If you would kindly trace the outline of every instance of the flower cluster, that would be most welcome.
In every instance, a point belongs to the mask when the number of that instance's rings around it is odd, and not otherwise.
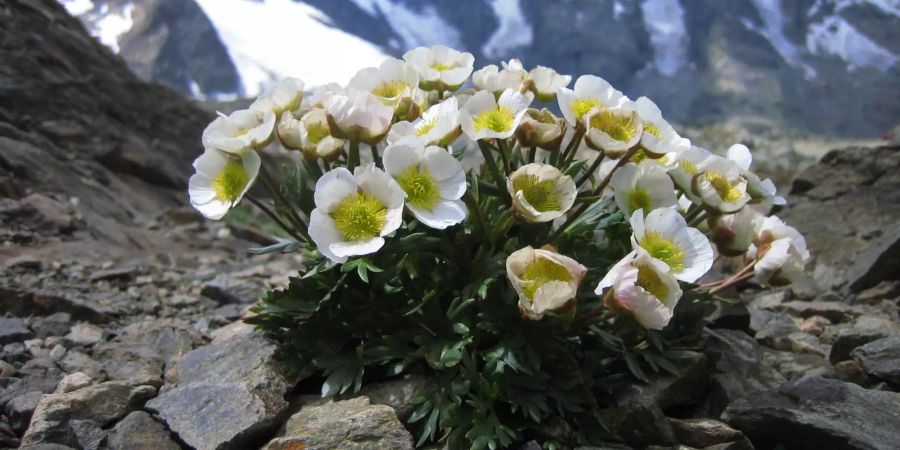
[[[209,219],[220,219],[243,199],[258,178],[269,192],[271,202],[249,197],[294,239],[275,247],[304,250],[311,263],[307,277],[321,276],[337,265],[343,274],[353,269],[368,284],[370,272],[379,274],[383,294],[414,306],[409,315],[422,314],[430,298],[446,298],[447,316],[470,296],[502,306],[511,299],[524,322],[553,320],[566,322],[565,333],[595,334],[595,326],[634,325],[643,330],[662,330],[674,319],[679,301],[690,291],[713,293],[751,279],[761,285],[782,285],[800,278],[809,255],[802,235],[776,217],[761,214],[770,206],[785,204],[772,182],[752,173],[750,149],[737,143],[722,155],[694,146],[667,121],[653,101],[643,96],[634,101],[598,76],[582,75],[568,88],[573,78],[541,65],[528,71],[518,59],[474,70],[472,54],[437,46],[417,49],[356,74],[347,86],[327,85],[306,91],[302,80],[287,78],[259,97],[248,109],[220,115],[203,133],[204,152],[195,162],[196,174],[190,178],[190,203]],[[261,159],[261,150],[274,141],[296,158],[292,188],[272,177]],[[471,324],[462,323],[465,337],[428,364],[445,369],[459,362],[460,355],[478,351]],[[740,268],[724,279],[699,283],[718,259],[729,259]],[[326,294],[361,288],[340,277]],[[497,261],[511,291],[491,283]],[[434,286],[452,278],[467,287]],[[416,265],[431,267],[437,271],[424,278]],[[265,308],[257,322],[266,324]],[[456,356],[447,366],[447,351]],[[595,288],[583,293],[585,282]]]

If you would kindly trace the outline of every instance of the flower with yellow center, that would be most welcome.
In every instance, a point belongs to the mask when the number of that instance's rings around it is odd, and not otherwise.
[[[707,208],[720,213],[733,213],[744,207],[751,199],[747,192],[747,180],[743,177],[741,168],[731,160],[712,154],[697,167],[697,174],[693,177],[691,187],[694,194],[699,197]]]
[[[236,154],[241,153],[249,149],[254,149],[263,147],[271,141],[276,123],[276,116],[274,112],[262,112],[247,109],[236,111],[228,115],[218,113],[219,117],[209,124],[202,134],[202,142],[205,149],[213,149]]]
[[[319,158],[330,160],[337,158],[342,152],[345,141],[332,136],[325,112],[319,108],[305,113],[302,118],[298,119],[290,112],[284,112],[277,128],[279,138],[285,147],[300,150],[307,159],[313,160]]]
[[[545,314],[561,310],[574,301],[580,284],[587,273],[587,269],[572,258],[544,249],[534,249],[529,246],[514,252],[507,257],[506,263],[507,277],[518,295],[520,313],[526,318],[539,321]]]
[[[555,151],[559,150],[565,132],[564,120],[553,115],[548,109],[538,110],[530,107],[526,112],[516,131],[516,135],[522,146],[527,147],[536,146],[549,151]]]
[[[794,228],[786,224],[779,218],[775,216],[764,217],[758,216],[754,222],[754,235],[753,243],[747,253],[747,257],[751,260],[755,259],[754,278],[756,282],[773,286],[783,286],[802,279],[806,277],[804,268],[810,257],[804,237]]]
[[[446,150],[436,146],[425,147],[421,141],[414,138],[407,138],[391,144],[385,147],[383,161],[386,172],[397,182],[406,195],[405,205],[421,223],[432,228],[443,229],[461,222],[466,218],[467,210],[464,203],[460,199],[464,195],[467,186],[462,164]]]
[[[570,83],[572,77],[569,75],[561,75],[551,68],[543,66],[537,66],[529,71],[527,81],[529,87],[535,95],[538,101],[544,103],[548,103],[555,100],[559,89],[564,88]]]
[[[512,173],[507,180],[507,188],[512,198],[514,213],[522,220],[535,223],[552,221],[566,213],[572,206],[577,194],[575,184],[571,177],[565,175],[554,166],[547,164],[532,163],[523,166]]]
[[[702,204],[702,199],[693,192],[692,184],[694,176],[698,174],[698,167],[713,154],[707,150],[697,146],[693,146],[688,149],[669,158],[667,157],[669,175],[677,185],[694,204]]]
[[[403,59],[414,67],[419,76],[419,87],[424,90],[455,91],[464,84],[473,70],[474,57],[471,53],[458,51],[442,45],[436,45],[429,48],[421,47],[410,50],[403,55]]]
[[[384,237],[398,229],[401,224],[405,193],[391,177],[371,163],[357,167],[352,175],[346,168],[332,169],[317,180],[314,195],[315,208],[310,215],[309,234],[321,253],[329,259],[338,263],[346,262],[348,257],[373,253],[385,245]]]
[[[604,305],[615,311],[630,315],[644,327],[650,329],[663,329],[672,318],[674,309],[682,294],[679,284],[666,265],[641,248],[637,248],[613,266],[595,289],[595,294],[604,296]]]
[[[571,126],[581,123],[586,115],[596,109],[615,108],[620,107],[627,98],[619,91],[615,89],[604,79],[591,75],[583,75],[577,79],[573,89],[562,87],[557,90],[557,99],[563,115]]]
[[[349,87],[345,92],[338,94],[333,94],[325,100],[324,104],[331,134],[338,138],[375,145],[381,141],[387,133],[393,119],[394,109],[390,106],[384,104],[380,98],[367,91]]]
[[[434,145],[445,147],[449,145],[460,135],[459,114],[458,102],[456,97],[451,97],[429,108],[418,118],[413,122],[403,121],[395,123],[391,128],[387,137],[387,142],[391,144],[410,137],[418,139],[425,145]]]
[[[690,140],[681,137],[669,123],[665,120],[656,104],[646,97],[639,97],[635,103],[638,114],[642,118],[643,130],[640,141],[642,150],[649,158],[658,158],[668,154],[675,156],[691,147]]]
[[[472,74],[472,81],[475,89],[489,91],[498,97],[505,89],[510,89],[519,90],[527,75],[521,64],[518,60],[512,60],[510,64],[504,64],[505,67],[501,70],[498,66],[492,64],[484,67],[476,71]]]
[[[641,248],[653,258],[666,264],[674,277],[681,281],[694,282],[705,274],[712,266],[714,256],[711,244],[703,233],[696,229],[688,226],[682,215],[672,208],[660,208],[646,214],[643,210],[636,210],[629,221],[632,227],[632,246],[636,249]]]
[[[677,206],[677,198],[675,194],[673,183],[662,166],[654,163],[646,162],[639,164],[628,163],[617,170],[612,177],[610,183],[615,193],[615,201],[626,218],[630,218],[633,212],[642,209],[645,213],[658,208],[669,208]]]
[[[534,96],[530,92],[523,94],[511,89],[506,89],[497,101],[490,91],[479,91],[470,98],[460,110],[460,122],[463,132],[473,140],[492,138],[504,139],[513,135]]]
[[[188,190],[192,206],[209,219],[219,220],[234,206],[238,204],[254,182],[258,174],[261,162],[258,154],[251,149],[238,154],[232,154],[208,148],[203,154],[194,161],[195,174],[190,177]]]
[[[604,152],[608,157],[619,158],[640,142],[643,131],[643,123],[635,108],[635,103],[626,100],[620,107],[615,108],[595,109],[588,113],[584,118],[586,129],[585,140],[590,147],[596,150]]]
[[[403,100],[411,100],[417,92],[419,80],[417,72],[409,63],[393,58],[388,58],[377,68],[373,67],[360,70],[349,82],[349,87],[369,92],[386,104],[396,109]]]
[[[777,189],[771,179],[762,180],[754,173],[750,169],[752,162],[752,156],[749,149],[744,144],[734,144],[727,151],[727,158],[735,162],[742,171],[742,175],[747,181],[747,192],[751,199],[751,203],[756,203],[767,201],[775,205],[782,205],[786,204],[785,199],[777,194]]]
[[[250,105],[249,109],[265,113],[272,112],[279,116],[286,111],[293,111],[299,108],[302,102],[304,93],[304,83],[300,79],[287,77],[277,83],[261,95]]]

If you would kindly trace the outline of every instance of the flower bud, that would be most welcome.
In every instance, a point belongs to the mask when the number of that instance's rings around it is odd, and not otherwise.
[[[301,129],[303,123],[290,112],[288,111],[283,113],[280,119],[276,130],[278,138],[285,148],[293,150],[300,150],[302,146]]]
[[[538,110],[530,107],[526,112],[516,132],[516,136],[523,147],[529,147],[536,146],[549,151],[558,151],[560,147],[564,134],[564,120],[555,116],[547,109]]]
[[[587,269],[572,258],[544,249],[534,249],[529,246],[511,253],[506,261],[507,276],[511,284],[519,296],[519,309],[524,318],[539,321],[547,313],[562,311],[574,301],[580,284],[587,273]]]
[[[564,174],[552,165],[532,163],[521,167],[511,174],[507,180],[507,188],[512,198],[514,215],[523,221],[534,223],[548,222],[560,217],[570,209],[574,202],[576,195],[576,187],[572,178]]]
[[[736,213],[732,214],[714,214],[707,220],[710,231],[710,238],[715,244],[720,254],[731,257],[743,255],[749,249],[754,237],[754,221],[761,215],[751,208],[745,207]]]

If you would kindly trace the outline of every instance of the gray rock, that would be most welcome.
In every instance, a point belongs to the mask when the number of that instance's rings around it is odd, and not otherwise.
[[[250,303],[255,301],[260,297],[262,290],[260,285],[241,278],[235,277],[229,274],[221,274],[204,285],[201,291],[201,295],[216,301],[221,304],[236,303]]]
[[[0,360],[0,378],[4,378],[13,376],[15,374],[16,370],[14,366],[8,362],[4,360]]]
[[[824,317],[834,323],[849,321],[853,317],[860,314],[859,310],[853,307],[837,301],[791,301],[778,305],[775,309],[804,319],[809,317],[816,316]]]
[[[82,372],[94,380],[99,381],[103,381],[107,378],[102,365],[94,359],[82,352],[71,350],[66,353],[62,360],[58,362],[59,366],[67,373]]]
[[[416,375],[412,375],[404,378],[366,385],[360,391],[357,395],[368,397],[372,404],[392,406],[401,421],[405,421],[412,413],[415,408],[412,401],[416,396],[428,393],[436,388],[436,383],[427,377]]]
[[[160,320],[150,320],[132,324],[122,329],[120,339],[124,343],[140,344],[155,350],[163,359],[166,370],[173,369],[182,356],[197,347],[206,343],[206,339],[194,330],[185,322],[162,319]]]
[[[871,381],[862,366],[856,360],[846,360],[838,363],[834,364],[834,371],[837,378],[847,382],[854,383],[864,387],[868,386]]]
[[[801,353],[779,352],[773,352],[770,360],[775,369],[787,379],[790,380],[796,379],[806,375],[815,374],[823,375],[829,374],[832,368],[826,359],[822,356],[817,354]]]
[[[79,447],[84,450],[99,450],[103,442],[107,436],[107,432],[90,420],[72,420],[68,426],[74,435]]]
[[[39,317],[34,320],[31,325],[37,337],[44,338],[52,336],[64,336],[70,331],[71,325],[71,315],[64,312],[58,312],[45,317]]]
[[[62,297],[53,293],[41,292],[23,291],[0,286],[0,313],[5,312],[18,316],[48,316],[55,313],[64,312],[70,314],[73,319],[88,321],[92,323],[106,323],[111,320],[109,316],[77,300]]]
[[[851,354],[860,364],[866,372],[871,376],[878,379],[883,380],[895,385],[900,385],[900,336],[890,336],[873,341],[866,344],[855,349]]]
[[[5,409],[6,416],[10,419],[10,424],[13,430],[20,434],[26,430],[30,422],[34,412],[44,393],[37,391],[32,391],[16,397],[7,402]]]
[[[153,419],[148,413],[141,411],[136,411],[131,413],[119,422],[110,432],[107,440],[107,444],[110,450],[181,450],[180,446],[173,440],[168,430],[161,424]]]
[[[706,330],[705,352],[710,362],[712,379],[709,394],[710,407],[712,416],[717,416],[728,404],[750,392],[775,388],[785,381],[785,378],[766,361],[763,351],[754,339],[743,332],[732,330]]]
[[[30,424],[22,439],[22,446],[52,443],[73,446],[79,446],[77,435],[71,428],[73,421],[90,421],[95,425],[102,428],[123,417],[130,412],[140,408],[156,392],[154,388],[149,386],[134,387],[126,383],[118,382],[107,382],[62,394],[50,394],[42,397],[35,411]]]
[[[831,321],[821,316],[811,316],[811,317],[804,319],[800,326],[800,331],[805,332],[817,337],[822,334],[827,326],[831,325]]]
[[[799,329],[792,318],[784,314],[778,313],[765,309],[749,307],[750,318],[749,331],[753,334],[769,329],[777,327],[787,330],[795,331]]]
[[[23,319],[15,317],[0,317],[0,346],[14,342],[20,342],[34,337],[34,333],[28,328]]]
[[[849,328],[840,330],[830,352],[829,359],[832,364],[842,361],[851,359],[851,352],[858,347],[868,343],[888,336],[887,332],[880,330],[871,330],[855,328]]]
[[[154,349],[138,344],[103,343],[94,350],[94,357],[101,362],[103,370],[111,380],[127,381],[136,385],[146,384],[159,387],[164,383],[162,378],[164,361]]]
[[[8,402],[23,395],[36,391],[43,393],[52,393],[56,388],[60,380],[65,375],[54,363],[47,358],[38,358],[27,361],[23,366],[18,369],[17,374],[20,378],[11,378],[6,380],[9,382],[4,384],[4,388],[0,393],[0,407],[5,407]]]
[[[71,327],[70,331],[66,337],[72,342],[77,345],[86,346],[94,345],[104,339],[104,330],[98,326],[87,322],[78,322]]]
[[[358,398],[315,406],[304,407],[287,421],[284,432],[264,446],[264,450],[286,450],[300,448],[307,450],[353,449],[392,450],[414,449],[412,437],[397,418],[392,408],[382,405],[371,405],[367,397]]]
[[[11,426],[6,422],[5,418],[0,417],[0,448],[7,448],[11,449],[18,448],[20,443],[17,434],[13,430]]]
[[[679,443],[696,448],[704,448],[719,444],[726,444],[735,443],[734,449],[753,450],[753,446],[745,436],[740,432],[717,420],[705,419],[695,419],[681,420],[669,418],[669,421],[674,431]]]
[[[849,290],[857,292],[875,286],[881,281],[900,279],[900,227],[895,226],[891,229],[885,230],[885,233],[870,242],[868,246],[858,253],[854,259],[853,263],[848,269],[845,275]]]
[[[82,372],[75,372],[65,376],[59,383],[54,393],[68,393],[93,384],[93,380],[89,376]]]
[[[890,392],[866,390],[854,384],[816,376],[811,376],[785,384],[777,390],[760,391],[732,403],[723,414],[723,420],[733,427],[741,431],[757,445],[765,448],[778,447],[794,449],[817,449],[821,448],[850,449],[877,449],[892,450],[900,440],[900,394]]]
[[[654,397],[646,392],[641,386],[630,385],[623,388],[616,396],[613,407],[600,412],[602,416],[606,421],[614,433],[624,440],[629,446],[644,447],[655,444],[664,445],[672,445],[678,443],[671,425],[667,420],[664,412]]]

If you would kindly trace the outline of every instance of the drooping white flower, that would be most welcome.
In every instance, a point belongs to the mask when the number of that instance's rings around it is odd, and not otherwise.
[[[332,134],[336,137],[358,142],[364,142],[371,145],[377,144],[386,135],[391,123],[394,111],[392,107],[386,105],[378,98],[369,92],[353,88],[348,88],[345,93],[332,95],[326,99],[324,104]]]
[[[377,68],[373,67],[360,70],[350,81],[349,87],[369,92],[381,100],[385,104],[396,109],[402,100],[412,100],[418,90],[419,77],[417,72],[411,64],[395,58],[388,58]]]
[[[675,194],[673,182],[664,169],[657,164],[649,163],[634,164],[630,163],[621,167],[613,174],[610,183],[615,193],[616,203],[627,218],[631,217],[632,213],[637,210],[643,210],[645,214],[658,208],[669,208],[677,206],[677,198]]]
[[[233,153],[239,153],[249,149],[259,148],[268,144],[271,140],[276,123],[276,115],[272,112],[262,112],[250,110],[239,110],[227,115],[220,113],[218,117],[206,127],[202,135],[202,142],[205,149],[213,149]]]
[[[561,88],[565,88],[571,81],[571,76],[557,73],[554,69],[543,66],[537,66],[529,71],[528,76],[529,86],[535,94],[537,100],[543,103],[548,103],[555,100],[558,92]]]
[[[640,142],[643,132],[643,123],[641,118],[637,113],[635,104],[629,101],[625,101],[618,107],[592,110],[583,117],[586,128],[585,140],[590,147],[603,152],[610,158],[619,158],[623,156]]]
[[[756,260],[754,267],[754,281],[760,284],[766,284],[772,286],[785,286],[805,277],[804,267],[807,261],[796,249],[790,238],[781,238],[773,241],[761,247],[752,244],[748,252],[748,257]]]
[[[600,282],[595,290],[596,295],[604,295],[604,304],[611,309],[618,312],[631,315],[644,327],[650,329],[663,329],[672,318],[674,309],[682,294],[682,290],[666,264],[652,256],[642,248],[637,248],[615,264]]]
[[[573,205],[577,193],[574,181],[554,166],[547,164],[530,163],[521,167],[508,176],[507,183],[507,188],[512,198],[513,206],[516,215],[526,222],[549,222],[565,214]]]
[[[485,91],[480,91],[473,95],[460,110],[460,122],[463,132],[474,140],[493,138],[506,139],[514,133],[532,100],[534,96],[530,93],[523,94],[511,89],[506,89],[497,101],[491,92]]]
[[[373,164],[357,166],[353,174],[345,168],[336,168],[323,175],[316,183],[314,198],[316,208],[311,212],[309,234],[322,254],[332,261],[339,263],[346,262],[349,256],[365,255],[378,251],[385,243],[383,237],[398,229],[401,225],[405,194],[396,181]]]
[[[298,112],[301,115],[313,109],[324,109],[324,103],[326,99],[333,95],[343,93],[344,89],[342,86],[336,83],[329,83],[329,84],[313,87],[306,92],[301,102],[301,105]]]
[[[788,239],[791,246],[792,250],[798,254],[804,262],[809,261],[810,255],[805,240],[801,233],[795,228],[784,223],[781,219],[776,216],[771,216],[765,217],[761,215],[757,215],[753,223],[755,236],[753,240],[757,247],[762,247],[769,243],[773,242],[780,239]]]
[[[750,169],[752,162],[752,156],[750,151],[744,144],[734,144],[727,151],[727,157],[738,165],[743,171],[742,175],[747,181],[747,193],[750,195],[752,204],[764,201],[769,201],[775,205],[783,205],[787,203],[784,198],[777,195],[777,190],[771,179],[762,180],[754,173]]]
[[[486,90],[498,95],[507,89],[519,90],[520,86],[525,80],[527,73],[521,67],[521,63],[513,64],[511,68],[505,68],[501,70],[498,66],[492,64],[484,67],[476,71],[472,74],[472,80],[473,84],[477,90]]]
[[[272,112],[279,116],[286,111],[293,111],[299,108],[302,102],[304,93],[304,84],[302,80],[296,78],[288,77],[283,79],[267,90],[261,95],[250,105],[249,109],[265,113]]]
[[[662,117],[662,113],[655,103],[646,97],[639,97],[635,103],[638,114],[642,118],[643,130],[640,141],[642,150],[652,157],[660,157],[672,153],[676,156],[691,147],[690,140],[681,137],[669,123]]]
[[[461,222],[466,218],[467,210],[461,199],[467,188],[464,170],[460,162],[445,149],[435,146],[425,147],[418,139],[406,139],[391,144],[385,147],[383,161],[385,170],[399,185],[406,194],[405,205],[420,222],[432,228],[443,229]]]
[[[316,109],[308,112],[298,119],[289,112],[284,112],[277,128],[279,137],[285,146],[292,149],[301,150],[304,156],[309,159],[322,158],[332,160],[342,152],[345,141],[331,136],[329,125],[324,110]]]
[[[682,215],[673,209],[663,208],[653,210],[645,215],[643,210],[636,210],[630,220],[633,232],[632,245],[635,249],[642,248],[652,257],[666,264],[675,278],[688,282],[693,282],[700,278],[712,267],[714,256],[711,244],[703,233],[696,229],[688,226]]]
[[[758,220],[762,217],[760,213],[749,207],[745,207],[733,214],[712,215],[709,220],[710,238],[715,244],[720,254],[727,256],[738,256],[747,252],[755,237],[755,230]]]
[[[708,158],[713,154],[707,150],[697,146],[693,146],[688,149],[674,156],[670,165],[668,173],[675,183],[688,197],[692,202],[698,204],[702,203],[702,199],[693,192],[693,177],[698,174],[698,169],[704,162]]]
[[[425,145],[431,145],[446,146],[453,142],[461,133],[458,103],[456,97],[451,97],[441,102],[428,108],[419,118],[412,122],[404,121],[396,123],[392,126],[387,137],[387,142],[391,144],[412,137],[419,139]]]
[[[574,127],[577,123],[581,122],[585,115],[595,109],[612,108],[618,108],[627,98],[619,91],[615,89],[604,79],[591,75],[582,75],[575,82],[574,89],[560,88],[557,94],[560,110],[570,125]]]
[[[536,146],[549,151],[557,151],[560,147],[565,134],[564,120],[555,116],[548,109],[538,110],[533,108],[529,108],[523,117],[516,131],[517,138],[523,147],[527,147]]]
[[[435,45],[430,48],[420,47],[410,50],[403,55],[403,59],[414,66],[419,75],[420,81],[420,88],[425,90],[454,91],[463,85],[473,70],[474,57],[471,53],[458,51],[442,45]]]
[[[742,208],[751,200],[747,190],[747,181],[743,176],[743,171],[736,163],[728,159],[715,155],[709,155],[698,167],[692,181],[692,192],[699,197],[707,208],[723,213],[730,213],[735,212]]]
[[[236,154],[228,153],[213,149],[208,149],[192,163],[196,173],[189,178],[189,191],[190,201],[193,207],[206,217],[213,220],[219,220],[234,206],[238,204],[254,182],[259,172],[261,161],[259,156],[254,150],[249,150]]]
[[[506,266],[508,279],[519,296],[519,309],[524,318],[539,320],[548,312],[559,311],[574,301],[579,286],[588,270],[572,258],[545,249],[534,249],[529,246],[514,252],[507,257]]]

